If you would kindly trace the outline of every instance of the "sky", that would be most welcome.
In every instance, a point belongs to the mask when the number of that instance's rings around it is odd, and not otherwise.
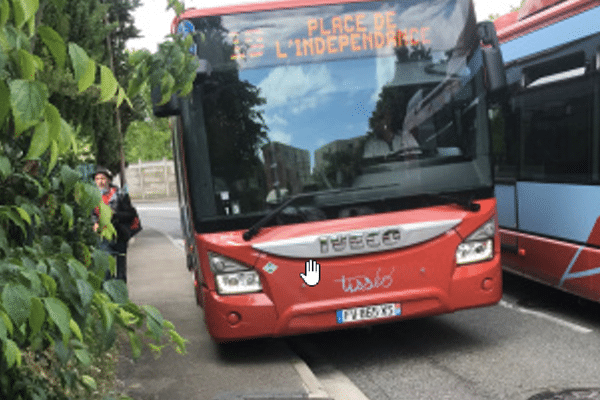
[[[174,11],[165,11],[167,0],[142,0],[144,4],[135,11],[134,15],[136,27],[141,30],[141,38],[129,41],[129,48],[137,50],[144,48],[154,53],[157,49],[157,44],[163,40],[164,36],[169,33],[171,23],[174,17]],[[474,0],[476,13],[478,20],[485,20],[491,14],[504,14],[510,11],[511,6],[517,6],[522,0]],[[247,0],[186,0],[185,4],[187,8],[198,8],[222,6],[233,4],[246,3],[251,2]]]

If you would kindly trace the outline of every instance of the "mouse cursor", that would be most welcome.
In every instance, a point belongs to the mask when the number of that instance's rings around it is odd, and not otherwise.
[[[307,285],[312,287],[318,285],[320,278],[320,264],[313,260],[308,260],[305,265],[305,273],[300,273],[300,276]]]

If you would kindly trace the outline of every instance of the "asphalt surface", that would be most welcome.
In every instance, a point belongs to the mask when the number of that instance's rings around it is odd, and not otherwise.
[[[211,400],[282,399],[330,397],[335,400],[419,400],[423,399],[466,400],[572,400],[577,399],[600,400],[600,305],[505,274],[504,299],[496,306],[360,329],[313,334],[279,340],[258,340],[221,348],[210,341],[203,324],[202,311],[195,304],[190,276],[184,266],[183,245],[176,202],[139,204],[138,208],[146,229],[131,247],[129,290],[136,303],[156,305],[189,341],[187,355],[181,356],[168,349],[158,361],[149,353],[134,365],[124,357],[121,374],[126,392],[135,399],[206,399]]]

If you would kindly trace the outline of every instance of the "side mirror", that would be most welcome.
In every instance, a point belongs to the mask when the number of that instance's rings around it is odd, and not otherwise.
[[[198,63],[198,67],[196,71],[198,75],[201,75],[210,76],[212,72],[212,67],[209,61],[205,59],[197,59]]]
[[[489,91],[493,93],[498,92],[505,88],[507,84],[506,72],[501,54],[499,41],[497,37],[494,25],[491,21],[486,21],[478,24],[478,28],[479,36],[482,44],[489,46],[482,49],[484,65],[486,72],[486,83]]]
[[[179,99],[177,95],[172,95],[168,102],[161,105],[157,104],[161,101],[161,94],[160,87],[153,87],[151,91],[151,99],[153,107],[153,113],[155,116],[160,118],[178,115],[181,113],[180,107],[180,103]]]

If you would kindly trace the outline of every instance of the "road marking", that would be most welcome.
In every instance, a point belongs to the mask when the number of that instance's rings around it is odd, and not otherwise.
[[[158,231],[161,233],[177,248],[183,251],[185,251],[185,241],[182,239],[174,239],[173,237],[166,233],[161,231]]]
[[[135,208],[139,211],[177,211],[178,207],[158,206],[137,205],[135,205]]]
[[[503,307],[509,309],[514,310],[523,314],[530,315],[555,323],[559,325],[570,329],[576,332],[584,334],[588,334],[593,332],[593,330],[575,323],[570,322],[555,316],[546,313],[525,308],[508,302],[502,299],[498,304]]]
[[[345,374],[338,370],[325,359],[316,348],[313,344],[305,340],[299,338],[294,341],[300,348],[301,353],[307,353],[316,365],[313,370],[298,356],[292,351],[294,358],[298,361],[294,365],[308,388],[309,393],[313,392],[313,397],[323,397],[324,394],[332,400],[370,400]]]
[[[327,391],[334,400],[346,400],[350,399],[355,400],[369,400],[365,395],[345,374],[330,366],[329,368],[325,369],[317,374],[318,378]]]
[[[298,357],[295,353],[291,352],[293,354],[291,362],[293,366],[296,370],[300,376],[307,392],[308,392],[308,399],[322,398],[330,397],[319,380],[304,361]]]

